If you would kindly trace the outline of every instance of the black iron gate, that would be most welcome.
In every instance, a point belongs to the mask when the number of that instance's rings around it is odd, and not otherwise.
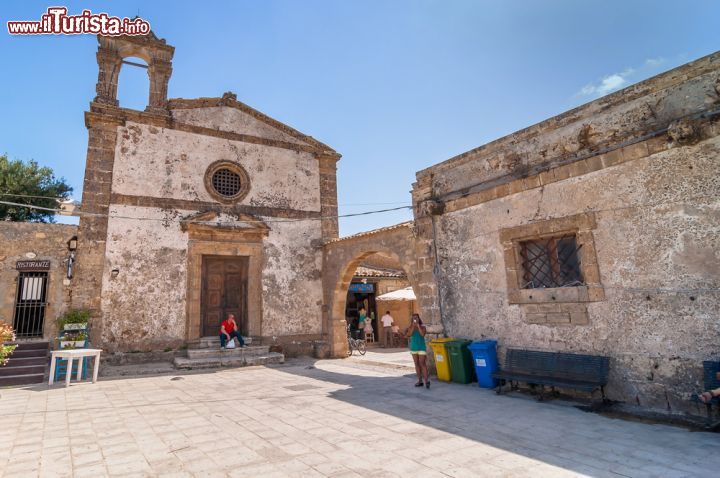
[[[16,332],[17,338],[39,337],[43,337],[43,331],[46,305],[48,272],[20,272],[18,277],[13,326]]]

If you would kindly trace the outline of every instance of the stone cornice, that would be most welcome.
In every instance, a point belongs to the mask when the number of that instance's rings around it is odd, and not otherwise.
[[[463,194],[459,193],[451,193],[439,199],[443,206],[443,213],[448,213],[460,210],[514,194],[571,178],[577,177],[627,162],[648,157],[681,145],[673,141],[666,131],[646,139],[634,142],[625,146],[616,148],[601,154],[596,154],[522,178],[514,179],[505,177],[501,183],[486,183],[482,189]],[[694,142],[720,135],[720,120],[710,120],[696,123],[697,132]]]
[[[256,136],[223,131],[178,122],[168,115],[145,111],[139,111],[93,102],[90,111],[85,113],[86,128],[101,126],[124,126],[127,121],[131,122],[195,134],[254,144],[262,145],[312,154],[317,158],[334,158],[336,162],[341,157],[337,152],[320,149],[315,146],[299,144],[264,138]]]
[[[127,195],[113,192],[110,197],[110,205],[120,205],[144,207],[151,207],[163,209],[176,209],[194,211],[214,212],[240,215],[245,214],[253,216],[272,217],[294,219],[319,218],[321,212],[259,206],[242,205],[240,204],[226,205],[215,202],[200,201],[144,196]]]
[[[692,79],[719,69],[720,61],[720,51],[704,57],[585,104],[531,126],[515,132],[458,155],[417,172],[416,176],[418,180],[430,176],[434,173],[450,169],[469,162],[480,160],[484,157],[501,152],[505,148],[514,144],[528,141],[534,138],[573,124],[591,120],[594,115],[620,106],[627,103],[685,83]],[[617,138],[617,142],[621,142],[622,138]]]

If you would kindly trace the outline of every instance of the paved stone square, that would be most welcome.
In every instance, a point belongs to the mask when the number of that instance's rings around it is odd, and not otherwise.
[[[53,476],[244,476],[353,477],[570,476],[647,477],[713,476],[720,466],[720,435],[607,418],[555,402],[539,403],[526,397],[500,396],[477,387],[434,382],[430,390],[413,387],[414,379],[404,367],[379,367],[355,358],[348,360],[296,360],[274,368],[256,367],[174,375],[100,380],[97,384],[79,383],[68,388],[40,386],[0,390],[0,470],[3,477]]]

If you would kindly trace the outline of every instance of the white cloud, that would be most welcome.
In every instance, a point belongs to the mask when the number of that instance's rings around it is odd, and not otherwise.
[[[665,58],[661,57],[657,57],[659,58],[654,58],[646,59],[644,65],[649,68],[656,68],[662,65],[666,62]]]
[[[614,73],[607,75],[596,81],[583,86],[575,95],[575,97],[588,97],[591,99],[595,99],[657,74],[667,69],[677,62],[675,59],[668,60],[663,57],[657,57],[653,58],[648,58],[634,68],[628,68],[621,72]]]
[[[596,84],[589,84],[585,86],[580,90],[579,94],[585,96],[602,96],[619,89],[629,84],[628,77],[631,77],[636,70],[629,68],[624,71],[619,73],[615,73],[604,77]]]

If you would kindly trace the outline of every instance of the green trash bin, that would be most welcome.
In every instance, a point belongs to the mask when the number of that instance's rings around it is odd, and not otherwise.
[[[458,383],[467,384],[472,382],[474,377],[474,371],[472,355],[468,347],[472,342],[471,340],[456,340],[445,343],[450,365],[452,381]]]

